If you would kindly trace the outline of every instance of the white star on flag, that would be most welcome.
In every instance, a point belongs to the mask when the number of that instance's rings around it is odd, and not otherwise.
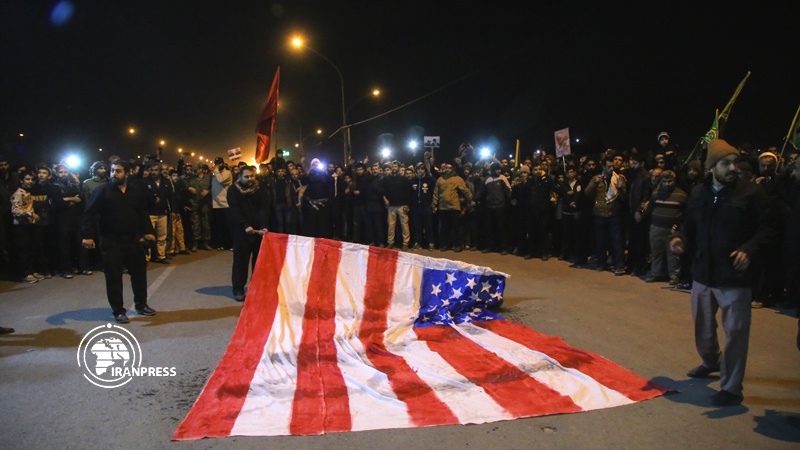
[[[454,284],[452,283],[456,281],[455,275],[451,273],[448,273],[446,274],[447,278],[446,283],[449,284]]]
[[[485,292],[490,292],[491,286],[490,282],[482,282],[482,287],[481,292],[487,291]]]
[[[454,288],[453,290],[453,294],[451,295],[450,299],[457,299],[461,297],[462,293],[460,288],[458,289]]]
[[[468,278],[468,281],[466,285],[471,289],[475,287],[476,285],[474,278]]]
[[[441,291],[440,286],[442,285],[438,284],[432,286],[433,289],[431,293],[433,295],[438,295]]]

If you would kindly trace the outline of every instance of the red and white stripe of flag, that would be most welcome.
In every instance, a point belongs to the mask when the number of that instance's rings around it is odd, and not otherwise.
[[[265,237],[241,317],[226,353],[190,412],[172,437],[181,440],[238,435],[264,436],[322,434],[332,432],[489,422],[541,415],[584,411],[628,404],[663,394],[665,390],[600,356],[570,347],[559,339],[543,335],[524,326],[503,320],[454,326],[413,328],[419,305],[420,285],[424,268],[461,270],[478,274],[497,274],[489,269],[458,262],[354,244],[270,233]]]

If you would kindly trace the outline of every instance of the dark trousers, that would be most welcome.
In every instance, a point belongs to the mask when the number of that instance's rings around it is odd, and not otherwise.
[[[58,270],[63,273],[71,273],[72,269],[76,268],[81,271],[85,270],[88,265],[88,251],[80,245],[81,240],[80,235],[80,215],[66,214],[59,217],[56,223],[56,228],[58,243]]]
[[[254,270],[260,247],[262,236],[257,234],[253,235],[249,235],[242,231],[236,230],[233,236],[233,258],[231,278],[232,286],[234,292],[240,291],[243,292],[244,288],[247,283],[250,269]]]
[[[331,219],[331,211],[329,201],[316,207],[306,204],[303,206],[304,220],[304,235],[309,237],[324,238],[330,238],[332,230]]]
[[[581,262],[580,257],[585,255],[583,234],[580,230],[582,217],[577,213],[565,214],[562,215],[562,241],[560,249],[560,255],[565,259],[574,259]]]
[[[18,265],[19,272],[23,277],[37,272],[43,272],[46,268],[43,259],[44,252],[42,231],[43,227],[32,224],[20,224],[15,226],[15,237],[16,249],[18,256]]]
[[[605,266],[608,252],[612,255],[615,269],[624,269],[624,256],[622,244],[621,224],[619,216],[605,217],[593,216],[594,223],[596,244],[595,249],[595,256],[598,265]]]
[[[147,306],[147,282],[145,250],[135,237],[124,239],[106,236],[100,238],[100,249],[104,264],[103,268],[106,284],[107,297],[114,314],[117,315],[126,312],[123,299],[123,269],[126,268],[130,276],[134,299],[135,309],[141,309]]]
[[[212,212],[211,235],[211,246],[215,248],[222,248],[227,249],[231,248],[232,241],[228,224],[228,208],[213,208]]]
[[[385,210],[371,211],[366,206],[363,211],[365,238],[367,244],[378,245],[386,244],[385,230],[387,230],[386,223],[386,214]]]
[[[483,214],[484,224],[484,234],[486,241],[486,246],[489,250],[498,251],[507,250],[509,231],[506,222],[506,207],[498,208],[487,208]]]
[[[420,246],[434,244],[433,212],[430,205],[424,205],[411,210],[412,238],[415,244],[420,245]]]
[[[275,232],[287,234],[292,234],[294,230],[292,226],[292,207],[284,202],[283,204],[276,204],[274,208],[275,212],[274,216],[275,224]]]
[[[540,257],[549,256],[550,242],[550,223],[552,219],[552,213],[548,208],[544,208],[533,206],[529,206],[527,214],[527,232],[528,234],[527,255]]]
[[[641,273],[647,270],[646,263],[647,255],[649,251],[649,238],[650,220],[643,220],[637,223],[631,215],[628,225],[628,261],[627,265],[631,272],[636,273]]]
[[[440,248],[444,249],[451,248],[461,248],[463,239],[461,233],[462,229],[459,225],[459,220],[461,212],[460,210],[439,210],[438,212],[440,221],[439,223],[440,234],[439,232],[440,242]]]

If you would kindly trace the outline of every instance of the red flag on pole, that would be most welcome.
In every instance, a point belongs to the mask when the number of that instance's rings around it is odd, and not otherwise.
[[[271,139],[272,133],[275,125],[278,109],[279,84],[280,78],[280,67],[278,67],[263,111],[257,123],[256,130],[257,137],[256,156],[256,162],[259,164],[269,159]]]

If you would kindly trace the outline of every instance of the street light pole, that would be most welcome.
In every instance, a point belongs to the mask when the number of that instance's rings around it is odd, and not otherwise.
[[[292,43],[297,47],[302,47],[311,51],[329,63],[335,70],[340,79],[341,93],[342,123],[341,131],[343,136],[344,156],[343,166],[347,164],[348,158],[350,151],[350,136],[349,127],[347,124],[347,113],[345,103],[344,81],[340,70],[331,60],[316,50],[308,46],[302,41],[302,40],[295,38]]]

